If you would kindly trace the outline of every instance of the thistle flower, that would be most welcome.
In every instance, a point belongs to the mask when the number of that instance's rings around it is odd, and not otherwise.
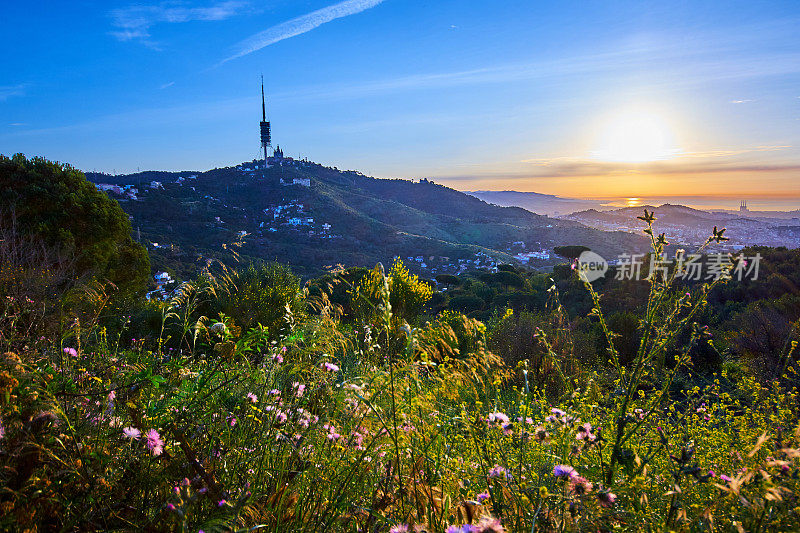
[[[511,476],[507,469],[499,465],[495,465],[488,473],[488,478],[501,478],[510,479]]]
[[[489,423],[495,423],[508,424],[510,421],[509,417],[505,414],[500,412],[489,413],[488,420]]]
[[[131,426],[123,428],[123,433],[127,438],[132,440],[140,438],[141,434],[140,430],[134,427]]]
[[[147,448],[151,451],[154,456],[160,455],[163,451],[164,443],[156,429],[150,429],[144,434],[147,440],[146,444]]]
[[[576,440],[592,442],[596,440],[596,435],[592,433],[592,426],[587,422],[580,426],[576,435]]]
[[[478,524],[476,529],[474,530],[478,533],[505,533],[505,530],[500,521],[497,519],[489,517],[483,517]]]
[[[336,365],[332,363],[326,362],[325,362],[320,365],[320,367],[326,371],[331,372],[335,372],[339,371],[339,366]]]
[[[572,487],[572,491],[577,495],[583,495],[587,494],[591,492],[593,488],[593,484],[584,478],[580,476],[576,476],[571,479]]]
[[[598,501],[602,507],[612,507],[617,500],[617,496],[613,493],[609,491],[600,491],[597,495]]]
[[[554,468],[553,475],[558,478],[567,479],[572,479],[578,476],[577,471],[572,467],[568,465],[556,465]]]

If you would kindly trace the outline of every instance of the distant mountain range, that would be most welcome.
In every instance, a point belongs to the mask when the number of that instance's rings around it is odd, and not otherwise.
[[[644,223],[637,219],[644,209],[654,212],[657,219],[655,224],[658,232],[664,232],[671,241],[677,244],[694,245],[702,243],[714,226],[727,228],[726,236],[730,238],[725,247],[732,248],[754,245],[800,247],[800,218],[790,218],[786,212],[771,213],[765,217],[763,212],[759,213],[724,211],[704,211],[680,205],[665,204],[657,206],[645,206],[624,208],[607,211],[601,211],[590,209],[573,213],[563,218],[583,223],[594,228],[612,231],[639,231],[644,227]]]
[[[602,202],[589,200],[582,200],[532,192],[508,191],[466,191],[471,195],[492,204],[509,207],[515,206],[520,207],[535,213],[551,216],[567,215],[576,211],[600,208]]]
[[[431,276],[504,262],[515,262],[513,254],[529,251],[550,251],[558,245],[586,245],[604,256],[646,249],[647,243],[643,236],[619,231],[600,231],[575,220],[561,220],[535,214],[522,208],[493,205],[478,198],[426,180],[418,182],[372,178],[353,171],[342,171],[307,161],[283,160],[266,169],[253,168],[253,163],[207,171],[165,172],[154,171],[125,175],[85,174],[118,201],[130,216],[136,237],[147,246],[155,269],[169,268],[180,277],[191,277],[212,258],[230,261],[232,249],[244,260],[255,258],[287,262],[302,276],[320,275],[328,265],[371,266],[378,262],[390,263],[398,255],[423,275]]]

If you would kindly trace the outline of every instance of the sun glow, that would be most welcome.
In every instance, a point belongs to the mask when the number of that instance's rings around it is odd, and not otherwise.
[[[676,145],[672,129],[667,121],[659,114],[646,108],[629,108],[611,114],[602,124],[597,139],[598,149],[593,152],[593,157],[598,160],[614,162],[642,163],[646,162],[670,159],[678,155],[680,151]]]

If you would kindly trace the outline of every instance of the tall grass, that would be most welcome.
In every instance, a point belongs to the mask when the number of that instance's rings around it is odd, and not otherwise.
[[[511,369],[487,349],[486,326],[461,314],[445,313],[426,324],[413,324],[394,298],[392,277],[378,267],[352,293],[359,320],[347,323],[324,294],[300,308],[289,306],[279,324],[243,328],[232,316],[201,314],[226,291],[236,291],[234,276],[208,276],[183,286],[160,310],[160,325],[149,338],[127,342],[130,320],[121,316],[117,329],[102,326],[97,313],[83,315],[62,338],[26,343],[33,335],[14,326],[20,303],[4,306],[3,336],[14,349],[0,357],[0,527],[7,530],[298,531],[637,531],[791,531],[799,521],[797,496],[800,450],[795,363],[791,350],[784,359],[783,377],[767,388],[748,378],[732,383],[724,373],[708,386],[697,386],[676,398],[673,385],[681,373],[691,372],[689,350],[706,332],[694,320],[712,286],[702,287],[697,294],[676,294],[673,284],[679,270],[650,278],[650,300],[641,323],[642,340],[633,362],[622,365],[595,291],[587,284],[609,347],[607,361],[593,368],[575,364],[569,342],[551,342],[552,335],[570,335],[563,323],[536,332],[559,386],[545,390],[530,382],[524,364]],[[653,235],[651,215],[645,215],[655,254],[661,253],[666,239]],[[689,345],[675,346],[680,332],[691,331]],[[98,291],[92,301],[100,308],[104,298]]]

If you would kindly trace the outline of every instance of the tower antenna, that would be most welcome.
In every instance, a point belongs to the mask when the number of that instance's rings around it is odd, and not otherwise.
[[[270,123],[266,118],[265,98],[264,94],[263,73],[261,79],[262,103],[262,120],[260,123],[260,139],[264,157],[264,169],[266,169],[267,160],[269,156],[269,151],[271,148],[271,128]]]

